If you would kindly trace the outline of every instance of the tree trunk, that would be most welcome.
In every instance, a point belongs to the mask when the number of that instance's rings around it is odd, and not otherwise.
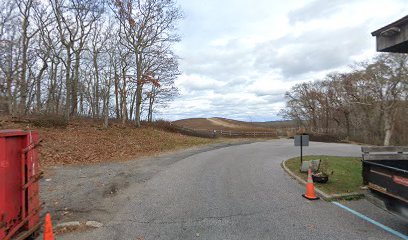
[[[114,82],[115,100],[116,119],[120,119],[120,111],[119,94],[119,77],[117,73],[117,68],[115,64],[114,69]]]
[[[393,114],[390,109],[386,109],[384,112],[384,134],[385,132],[384,141],[384,146],[389,146],[391,141],[393,126]]]
[[[80,110],[80,114],[84,114],[84,90],[85,92],[84,87],[80,86],[82,87],[78,88],[79,92],[79,102]]]
[[[93,59],[93,63],[95,71],[95,81],[96,79],[95,88],[95,103],[94,103],[96,111],[96,116],[99,117],[100,117],[99,104],[99,72],[97,60],[97,55],[96,50],[94,50]]]
[[[350,138],[350,113],[348,112],[344,112],[345,117],[346,121],[346,128],[347,134],[347,138]]]
[[[140,53],[136,55],[137,74],[137,79],[136,98],[136,112],[135,116],[136,126],[139,127],[141,126],[140,120],[141,110],[142,93],[142,89],[143,85],[141,81],[142,79],[142,72],[141,74],[142,68],[141,69],[142,60],[142,54]]]
[[[79,76],[80,56],[80,52],[78,49],[75,54],[75,59],[74,74],[72,83],[71,88],[71,92],[72,96],[71,101],[71,115],[76,115],[78,111],[78,96]]]
[[[156,89],[154,85],[152,85],[151,93],[150,94],[149,99],[148,116],[148,122],[152,122],[153,120],[152,115],[153,117],[153,106],[156,94]]]
[[[67,48],[66,46],[67,52],[67,58],[66,67],[65,71],[66,71],[65,77],[66,91],[66,98],[65,113],[65,117],[69,120],[71,107],[70,108],[71,102],[71,78],[70,74],[71,70],[71,51],[69,45]]]
[[[121,100],[122,98],[122,125],[125,126],[127,118],[127,96],[126,75],[126,71],[123,67],[122,71],[123,85]]]
[[[133,111],[135,106],[136,98],[136,94],[137,96],[136,91],[133,95],[132,93],[131,99],[131,103],[129,111],[129,119],[133,119]]]
[[[13,78],[12,75],[12,71],[13,65],[10,59],[10,63],[7,75],[6,76],[7,90],[6,88],[7,94],[8,111],[10,114],[14,114],[13,107],[13,102],[12,85]]]
[[[108,89],[103,103],[104,107],[103,108],[104,122],[103,126],[104,128],[108,128],[109,120],[109,106],[110,96],[109,91],[110,86],[108,86]]]
[[[41,80],[44,72],[47,68],[48,66],[46,60],[43,60],[43,65],[38,74],[36,78],[36,111],[39,112],[41,111]]]
[[[19,112],[20,116],[25,114],[27,98],[28,90],[27,82],[26,78],[27,72],[28,61],[27,57],[28,47],[29,40],[27,36],[27,30],[28,24],[24,23],[29,20],[25,19],[23,22],[23,26],[22,53],[21,74],[19,86],[20,86],[20,94],[21,96],[19,106]]]

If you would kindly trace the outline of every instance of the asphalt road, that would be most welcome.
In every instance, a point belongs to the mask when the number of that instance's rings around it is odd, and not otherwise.
[[[304,187],[288,176],[280,166],[282,161],[298,155],[298,148],[293,147],[293,140],[275,140],[229,147],[198,153],[172,163],[141,184],[130,184],[120,194],[123,201],[119,201],[116,212],[110,214],[111,218],[104,223],[104,227],[89,231],[72,233],[60,236],[59,239],[185,239],[336,239],[400,239],[395,236],[329,202],[320,201],[309,201],[301,197]],[[408,234],[407,223],[378,208],[364,200],[344,204],[363,213],[404,234]],[[304,155],[321,154],[344,156],[361,156],[360,146],[340,144],[316,143],[312,142],[309,147],[304,149]]]

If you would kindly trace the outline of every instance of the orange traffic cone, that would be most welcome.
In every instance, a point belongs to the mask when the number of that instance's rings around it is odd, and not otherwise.
[[[47,213],[45,217],[44,229],[43,240],[54,240],[54,236],[52,226],[51,216],[50,213]]]
[[[312,178],[312,172],[310,167],[308,170],[308,177],[306,187],[306,194],[303,194],[301,195],[307,199],[312,200],[316,200],[320,198],[318,197],[317,197],[314,190],[314,186]]]

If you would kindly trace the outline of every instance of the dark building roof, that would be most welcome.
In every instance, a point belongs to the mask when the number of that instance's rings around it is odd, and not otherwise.
[[[376,37],[377,51],[382,52],[389,52],[408,53],[408,15],[404,17],[375,31],[370,34]]]

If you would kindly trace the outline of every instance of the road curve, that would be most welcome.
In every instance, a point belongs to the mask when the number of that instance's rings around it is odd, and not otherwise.
[[[131,185],[123,194],[127,200],[120,209],[104,227],[90,231],[63,235],[60,239],[213,239],[374,239],[399,239],[393,235],[347,212],[331,203],[323,201],[309,201],[301,197],[305,188],[289,177],[280,166],[281,161],[299,155],[299,150],[293,146],[292,140],[274,140],[230,147],[200,153],[175,162],[143,184]],[[303,151],[307,155],[316,154],[346,156],[360,156],[360,146],[344,144],[313,143]]]

